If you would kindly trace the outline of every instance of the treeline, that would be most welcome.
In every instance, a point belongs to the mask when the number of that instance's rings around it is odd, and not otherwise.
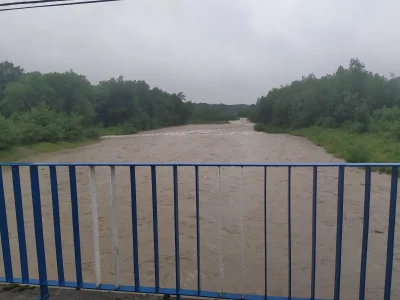
[[[157,87],[151,88],[145,81],[127,80],[122,77],[112,78],[93,86],[86,77],[71,71],[56,73],[25,72],[22,68],[6,61],[0,64],[0,150],[11,148],[17,145],[27,145],[42,142],[75,141],[87,138],[95,138],[104,132],[108,133],[129,134],[144,130],[187,124],[194,114],[200,122],[205,116],[197,106],[186,100],[184,93],[168,93]],[[211,108],[214,121],[233,117],[228,117],[220,111],[216,112]]]
[[[362,133],[365,140],[374,134],[374,139],[384,139],[392,141],[392,145],[400,140],[400,78],[393,74],[388,78],[366,70],[365,65],[357,59],[350,59],[348,69],[340,65],[335,73],[318,78],[311,74],[288,85],[273,89],[265,96],[258,99],[255,107],[251,114],[250,119],[257,123],[255,129],[265,131],[285,131],[301,129],[300,133],[325,146],[329,144],[327,149],[343,157],[355,161],[367,161],[382,158],[365,152],[372,146],[361,141],[356,145],[358,137]],[[338,147],[354,147],[344,155]],[[395,146],[397,154],[392,156],[400,159],[400,147]],[[348,138],[348,146],[340,144],[341,140],[346,140],[346,133]],[[338,139],[332,141],[333,136]],[[308,131],[303,130],[308,127]],[[375,152],[379,152],[378,147]]]
[[[248,110],[250,106],[245,104],[232,105],[220,104],[194,103],[190,103],[190,108],[191,112],[190,119],[190,123],[214,123],[216,122],[225,123],[231,120],[237,120],[241,117],[248,117]]]
[[[311,74],[288,85],[273,89],[265,96],[258,99],[255,109],[251,117],[253,121],[278,127],[289,128],[303,128],[316,125],[328,128],[345,127],[356,133],[373,132],[379,132],[400,139],[400,77],[389,79],[376,73],[367,71],[364,64],[357,59],[351,59],[347,69],[340,65],[335,73],[318,78]]]

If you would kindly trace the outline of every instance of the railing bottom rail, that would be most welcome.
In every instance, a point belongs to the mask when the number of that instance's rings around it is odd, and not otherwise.
[[[91,290],[113,291],[118,292],[125,292],[144,293],[164,295],[171,295],[173,296],[179,294],[180,296],[212,298],[229,299],[263,300],[286,300],[290,297],[279,296],[250,295],[233,293],[224,293],[220,294],[219,292],[211,291],[200,291],[200,294],[197,290],[181,289],[177,292],[175,288],[159,288],[158,293],[156,291],[155,287],[138,287],[127,285],[121,285],[117,287],[112,284],[101,284],[97,287],[95,283],[88,283],[84,282],[81,286],[82,289]],[[65,281],[63,286],[60,285],[58,280],[48,280],[45,284],[46,286],[56,288],[69,288],[74,289],[78,288],[77,282]],[[13,283],[35,285],[40,286],[40,282],[39,279],[29,279],[28,283],[23,283],[22,278],[14,278]],[[290,300],[311,300],[311,298],[307,298],[291,297]],[[4,277],[0,277],[0,283],[8,283]],[[333,300],[331,299],[321,299],[315,298],[315,300]]]

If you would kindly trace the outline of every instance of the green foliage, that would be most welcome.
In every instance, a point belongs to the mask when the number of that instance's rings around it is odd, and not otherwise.
[[[344,124],[355,123],[355,125],[349,125],[352,131],[361,133],[370,131],[372,123],[377,122],[379,116],[381,121],[386,119],[384,115],[391,115],[386,110],[396,109],[393,115],[397,114],[400,103],[400,85],[394,84],[395,79],[388,80],[386,78],[365,70],[365,66],[357,59],[351,59],[348,70],[340,66],[334,74],[327,75],[318,79],[312,74],[288,85],[273,89],[265,96],[258,99],[255,109],[256,113],[251,116],[252,121],[290,128],[303,128],[315,125],[319,125],[328,128],[340,127]],[[383,108],[383,113],[377,113]]]
[[[157,87],[152,88],[144,81],[125,80],[122,76],[103,81],[96,85],[92,85],[85,76],[78,74],[71,70],[63,73],[51,73],[43,74],[39,72],[24,73],[23,69],[6,61],[0,64],[0,150],[36,144],[44,145],[49,148],[48,143],[61,143],[73,144],[86,138],[97,139],[103,134],[134,134],[139,131],[186,124],[191,120],[201,123],[220,122],[237,119],[237,115],[246,116],[249,112],[249,105],[225,105],[221,104],[213,105],[203,103],[197,104],[187,101],[183,92],[173,93],[166,92]]]
[[[86,139],[99,139],[101,135],[99,128],[91,127],[93,128],[88,128],[86,129],[84,134]]]
[[[242,104],[237,105],[215,104],[197,103],[193,103],[189,102],[188,104],[191,112],[189,122],[192,124],[218,123],[227,123],[232,120],[238,120],[240,114],[240,117],[246,117],[248,110],[249,106]]]
[[[0,115],[0,150],[3,150],[11,148],[17,141],[18,139],[18,133],[12,121],[7,119]]]
[[[271,134],[275,134],[284,133],[288,131],[283,128],[267,124],[260,123],[256,123],[254,126],[254,130],[256,131],[269,133]]]
[[[367,71],[364,64],[357,59],[351,59],[347,70],[340,65],[335,73],[318,78],[311,74],[288,85],[273,89],[265,96],[258,99],[254,110],[250,115],[250,119],[255,122],[264,124],[264,128],[258,124],[256,129],[268,132],[270,126],[284,128],[288,131],[305,136],[328,151],[351,162],[384,161],[398,161],[400,157],[395,155],[392,149],[385,149],[385,154],[379,155],[379,151],[383,145],[392,145],[396,150],[400,139],[400,77],[389,79]]]
[[[330,153],[349,162],[398,162],[400,155],[400,141],[396,141],[389,139],[377,134],[371,133],[357,134],[344,129],[327,129],[319,127],[310,127],[307,128],[291,131],[292,134],[306,137],[316,144],[322,146]],[[386,168],[382,168],[380,171],[386,172]]]

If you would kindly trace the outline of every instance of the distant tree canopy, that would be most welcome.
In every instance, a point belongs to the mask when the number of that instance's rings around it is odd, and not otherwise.
[[[245,104],[230,105],[222,104],[193,103],[188,103],[191,112],[190,121],[193,123],[210,123],[218,121],[221,122],[225,122],[231,120],[235,120],[241,117],[248,117],[248,110],[250,106]]]
[[[86,77],[71,70],[63,73],[54,73],[26,72],[20,67],[6,61],[0,63],[0,150],[9,148],[15,145],[42,142],[54,142],[64,140],[70,141],[99,135],[97,128],[106,127],[118,127],[123,129],[118,132],[129,133],[134,133],[138,131],[185,124],[194,119],[199,122],[222,121],[237,118],[239,108],[245,108],[245,106],[238,106],[197,104],[187,101],[183,92],[173,93],[166,92],[157,87],[152,88],[144,81],[126,80],[122,76],[103,81],[96,85],[92,85]]]
[[[389,79],[376,73],[368,72],[363,63],[355,58],[350,60],[348,69],[339,66],[335,73],[318,78],[311,74],[280,88],[274,88],[265,96],[258,99],[250,117],[252,121],[285,128],[301,128],[313,126],[320,126],[333,128],[340,127],[345,127],[355,132],[361,133],[366,132],[385,132],[385,134],[400,138],[400,77],[394,77],[393,73]]]

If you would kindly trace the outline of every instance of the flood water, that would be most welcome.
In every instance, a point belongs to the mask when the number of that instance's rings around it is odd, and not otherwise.
[[[219,291],[221,285],[223,292],[264,294],[264,168],[223,168],[199,167],[201,290]],[[82,148],[37,156],[29,160],[45,162],[257,162],[331,162],[340,161],[305,139],[281,134],[275,135],[253,132],[251,123],[242,120],[223,125],[193,125],[162,129],[129,136],[104,138],[99,142]],[[267,171],[267,295],[288,296],[288,169],[270,167]],[[292,295],[296,297],[309,297],[311,288],[312,208],[312,168],[292,168],[291,188]],[[338,169],[325,167],[318,170],[317,218],[316,293],[317,298],[333,298],[336,234],[337,190]],[[343,241],[341,291],[342,299],[358,299],[363,216],[364,186],[364,170],[348,168],[345,173]],[[386,250],[389,204],[390,179],[389,175],[372,173],[371,206],[366,284],[366,299],[382,299],[385,276]],[[181,166],[178,170],[181,288],[197,290],[196,255],[196,217],[194,168]],[[160,286],[175,288],[175,281],[173,183],[171,167],[158,167],[157,175]],[[150,167],[136,167],[140,280],[141,286],[154,286],[153,231],[151,184]],[[116,167],[117,218],[119,245],[119,268],[121,284],[134,285],[129,167]],[[101,270],[102,283],[114,283],[113,245],[111,228],[110,167],[97,167],[96,172],[96,187],[99,221]],[[77,167],[78,199],[83,276],[85,282],[95,282],[91,209],[88,167]],[[60,166],[57,170],[60,204],[65,280],[75,281],[74,251],[68,169]],[[48,279],[57,279],[52,208],[48,168],[40,168],[40,184]],[[31,195],[28,168],[20,168],[30,277],[38,278]],[[3,171],[14,276],[21,277],[11,172],[5,167]],[[392,292],[393,299],[400,299],[400,217],[397,211]],[[1,263],[0,274],[5,274]]]

